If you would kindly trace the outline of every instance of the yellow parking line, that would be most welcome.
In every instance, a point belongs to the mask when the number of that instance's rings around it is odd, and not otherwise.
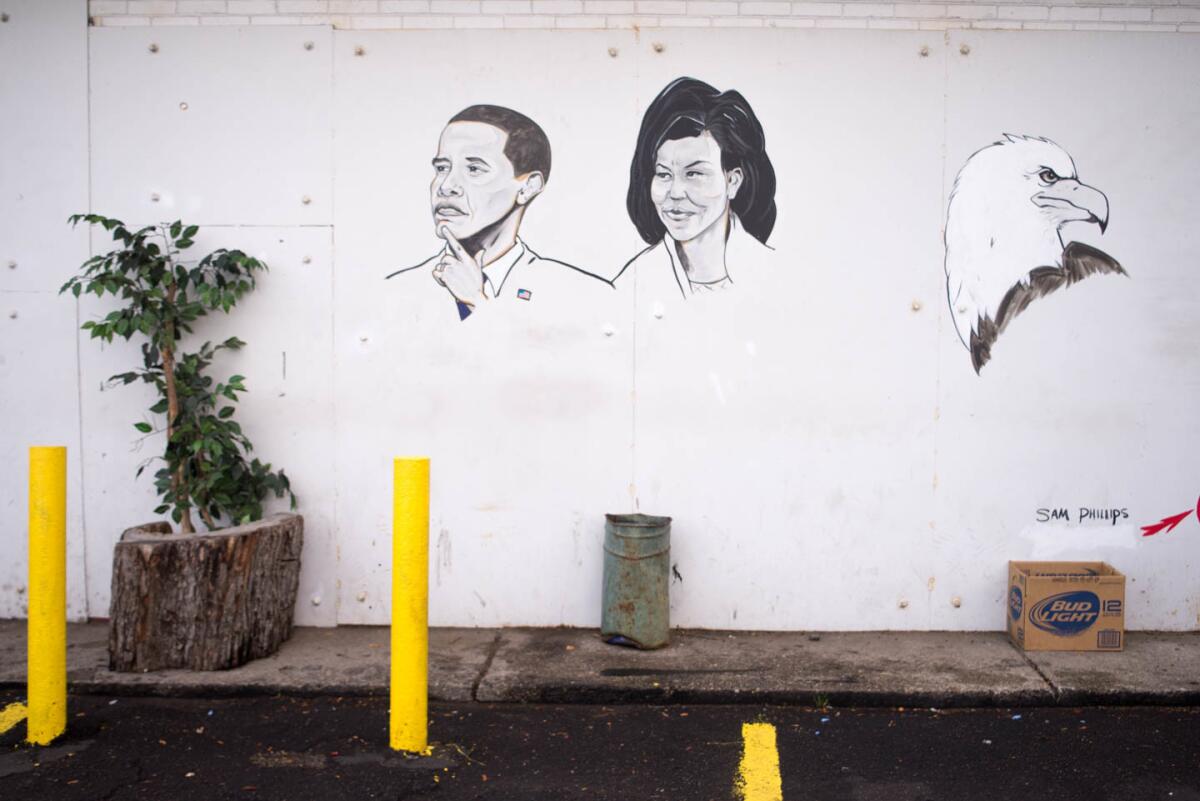
[[[744,747],[735,788],[736,794],[744,801],[783,801],[775,727],[767,723],[744,723],[742,729]]]
[[[27,714],[27,709],[25,704],[17,702],[10,704],[2,710],[0,710],[0,734],[4,734],[26,718]]]

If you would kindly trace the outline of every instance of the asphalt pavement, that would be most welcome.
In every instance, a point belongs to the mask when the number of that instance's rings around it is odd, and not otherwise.
[[[70,698],[68,735],[49,749],[24,747],[16,730],[0,737],[0,798],[47,801],[228,800],[306,801],[431,799],[437,801],[702,801],[779,798],[800,801],[1200,801],[1200,708],[853,709],[755,705],[433,704],[430,711],[431,756],[409,758],[386,750],[387,699],[370,697],[137,698],[89,695]],[[769,732],[770,748],[762,757],[769,780],[748,789],[752,730]]]
[[[107,668],[105,622],[95,621],[68,629],[68,732],[48,748],[25,745],[23,722],[0,734],[0,798],[75,799],[276,799],[280,801],[386,799],[541,801],[572,799],[799,801],[833,799],[856,801],[1148,799],[1200,801],[1200,634],[1130,632],[1121,653],[1025,653],[999,633],[846,633],[673,631],[671,646],[651,653],[611,646],[586,629],[433,629],[430,634],[430,755],[414,757],[387,750],[388,633],[385,627],[300,628],[277,654],[225,672],[114,673]],[[0,620],[0,711],[25,698],[25,622]]]

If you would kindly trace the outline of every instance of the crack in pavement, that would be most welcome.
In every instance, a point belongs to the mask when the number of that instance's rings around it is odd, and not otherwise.
[[[1009,644],[1021,657],[1025,662],[1045,683],[1052,693],[1056,703],[1061,701],[1062,695],[1061,690],[1039,666],[1028,656],[1026,652],[1010,640]]]
[[[502,634],[498,631],[494,639],[489,648],[485,661],[472,685],[470,696],[472,702],[478,702],[478,691],[481,684],[492,664],[501,644]]]

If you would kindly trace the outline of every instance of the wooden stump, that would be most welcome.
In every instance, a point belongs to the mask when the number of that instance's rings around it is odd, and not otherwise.
[[[303,536],[303,517],[292,514],[279,514],[248,525],[211,532],[184,535],[172,533],[168,523],[153,523],[125,530],[114,550],[109,632],[110,670],[139,671],[179,668],[198,670],[228,669],[274,653],[291,634]]]

